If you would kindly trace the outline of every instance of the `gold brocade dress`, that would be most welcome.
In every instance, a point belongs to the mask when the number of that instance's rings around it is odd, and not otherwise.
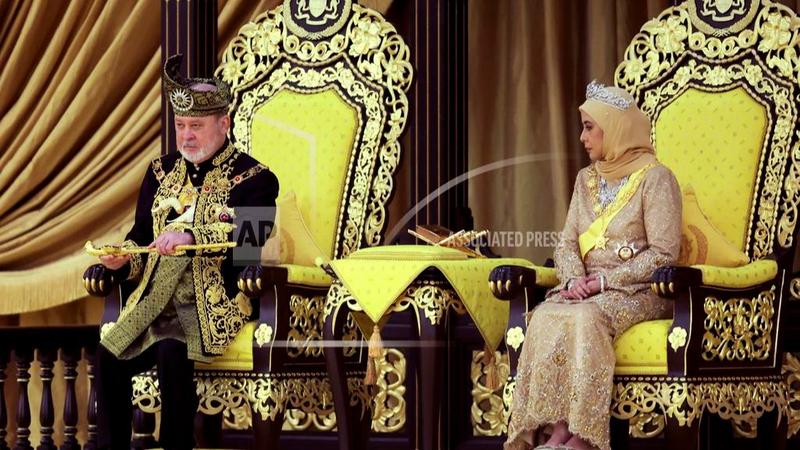
[[[592,248],[582,260],[577,238],[595,221],[595,205],[602,205],[598,186],[600,181],[592,165],[578,174],[563,234],[554,256],[561,284],[548,293],[548,298],[531,313],[520,358],[508,432],[507,450],[531,448],[536,431],[544,425],[559,422],[567,423],[571,432],[603,450],[609,450],[609,413],[615,361],[613,339],[637,322],[670,317],[672,304],[650,292],[650,279],[656,268],[674,263],[679,253],[681,237],[681,197],[679,187],[672,173],[661,164],[649,169],[631,198],[610,222],[604,235],[607,239],[604,246]],[[583,301],[566,300],[559,293],[570,279],[600,272],[607,278],[606,291]]]

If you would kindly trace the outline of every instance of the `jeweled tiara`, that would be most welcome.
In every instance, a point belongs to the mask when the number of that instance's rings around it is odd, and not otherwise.
[[[629,108],[634,101],[631,99],[627,99],[612,91],[602,84],[593,79],[586,88],[586,99],[589,100],[589,99],[598,101],[623,111]]]

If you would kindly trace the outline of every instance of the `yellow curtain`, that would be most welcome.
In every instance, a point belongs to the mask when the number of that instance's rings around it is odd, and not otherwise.
[[[80,275],[91,259],[76,252],[86,239],[118,238],[127,226],[146,162],[158,155],[159,133],[158,112],[159,18],[145,2],[20,2],[1,0],[0,15],[3,19],[0,57],[5,62],[0,69],[0,168],[0,299],[0,314],[30,311],[64,303],[85,295],[80,284]]]
[[[584,99],[585,86],[593,78],[608,83],[613,83],[613,73],[628,43],[644,22],[670,5],[668,0],[627,1],[623,0],[562,1],[557,0],[497,1],[469,0],[469,78],[468,129],[470,170],[501,161],[509,163],[505,168],[491,171],[470,180],[469,198],[477,229],[486,228],[496,232],[489,243],[504,256],[524,257],[538,263],[551,256],[557,236],[563,225],[575,175],[588,161],[579,142],[579,118],[577,107]]]

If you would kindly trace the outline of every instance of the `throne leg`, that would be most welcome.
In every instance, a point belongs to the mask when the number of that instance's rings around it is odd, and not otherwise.
[[[618,419],[614,417],[611,417],[610,422],[610,444],[612,449],[619,450],[629,450],[629,421]]]
[[[442,378],[443,373],[441,363],[443,356],[441,345],[444,339],[444,317],[438,324],[433,324],[420,312],[419,322],[420,326],[419,335],[419,341],[426,344],[419,347],[420,413],[417,430],[421,450],[436,450],[440,448],[441,439],[440,432],[441,428],[440,421],[441,405],[440,389],[443,385]]]
[[[284,410],[282,407],[273,420],[269,417],[265,420],[261,418],[260,414],[256,413],[253,414],[253,430],[255,439],[253,445],[253,449],[277,449],[279,444],[282,427],[284,419]]]
[[[339,450],[346,450],[354,449],[358,450],[365,449],[368,439],[369,425],[371,418],[369,414],[365,414],[366,418],[358,419],[360,412],[356,407],[350,407],[349,394],[345,370],[343,348],[334,346],[325,346],[323,350],[327,367],[334,404],[334,409],[336,414]],[[334,315],[330,314],[326,317],[323,329],[323,339],[332,342],[342,342],[347,314],[346,310]],[[366,428],[364,422],[368,423]]]
[[[785,450],[787,445],[788,418],[785,414],[780,416],[780,423],[778,420],[778,409],[776,408],[771,411],[765,413],[758,419],[757,426],[757,437],[759,449],[766,450]]]

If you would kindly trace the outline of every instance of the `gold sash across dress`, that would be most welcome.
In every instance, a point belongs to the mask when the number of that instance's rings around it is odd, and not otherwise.
[[[603,450],[609,450],[609,414],[615,362],[613,338],[640,321],[669,317],[672,304],[649,291],[650,278],[657,267],[673,263],[679,254],[681,231],[681,201],[680,190],[671,171],[658,163],[633,173],[605,210],[595,213],[598,201],[596,189],[597,175],[593,167],[584,168],[578,175],[563,234],[554,256],[561,284],[550,292],[547,299],[532,312],[519,362],[506,449],[526,449],[534,446],[535,433],[546,424],[566,422],[571,432]],[[601,272],[607,279],[606,290],[583,301],[564,300],[560,293],[568,279]]]

